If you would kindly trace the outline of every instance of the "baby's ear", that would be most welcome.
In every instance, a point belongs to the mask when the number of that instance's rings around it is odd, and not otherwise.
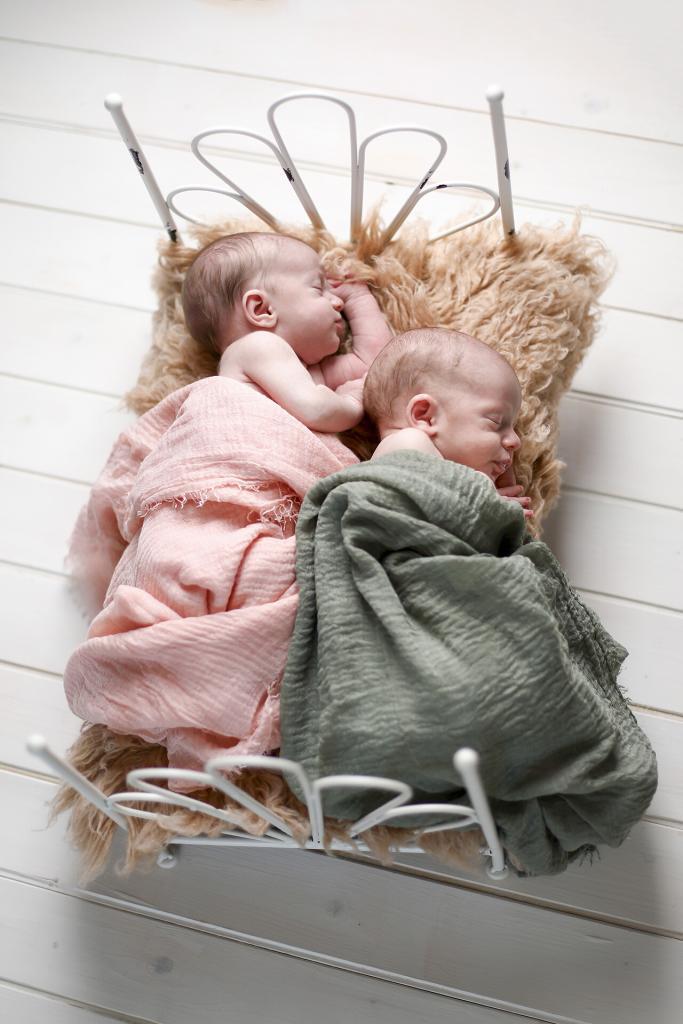
[[[406,410],[408,426],[425,431],[430,437],[436,432],[437,424],[438,403],[434,397],[427,393],[422,393],[412,397],[409,401]]]
[[[264,329],[271,329],[277,324],[277,316],[266,294],[258,289],[252,289],[245,292],[241,300],[242,311],[249,325],[255,330]]]

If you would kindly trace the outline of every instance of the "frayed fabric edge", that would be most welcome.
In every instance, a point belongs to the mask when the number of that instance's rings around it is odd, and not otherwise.
[[[294,526],[298,518],[301,502],[298,495],[291,493],[277,499],[269,506],[259,511],[253,509],[248,516],[249,521],[278,525],[283,530],[288,526]],[[188,503],[199,509],[210,501],[220,502],[224,500],[216,488],[203,490],[190,491],[153,501],[144,502],[136,514],[138,518],[143,518],[163,506],[168,505],[180,512]],[[266,489],[271,485],[258,483],[249,484],[242,481],[228,481],[223,486],[237,486],[240,490],[257,493]]]

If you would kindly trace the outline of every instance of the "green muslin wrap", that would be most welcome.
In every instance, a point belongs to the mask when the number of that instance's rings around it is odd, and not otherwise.
[[[656,759],[616,683],[626,653],[577,596],[547,545],[528,539],[520,506],[500,498],[486,476],[460,465],[415,452],[400,452],[342,470],[312,486],[303,504],[297,526],[297,575],[301,598],[281,692],[282,756],[300,761],[311,778],[346,772],[399,778],[412,786],[417,800],[459,801],[464,794],[451,757],[460,746],[474,747],[481,756],[481,772],[503,843],[521,874],[556,873],[600,844],[619,845],[647,807],[656,787]],[[325,814],[342,819],[360,817],[379,800],[336,789],[325,796]]]

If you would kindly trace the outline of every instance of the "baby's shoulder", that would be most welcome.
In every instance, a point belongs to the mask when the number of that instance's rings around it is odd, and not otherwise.
[[[232,341],[221,356],[217,371],[218,376],[235,380],[243,383],[249,382],[255,367],[263,364],[263,360],[271,358],[279,349],[277,342],[272,341],[274,336],[264,331],[255,331]]]
[[[283,338],[273,332],[263,331],[254,331],[235,340],[228,346],[221,357],[218,372],[222,376],[234,376],[241,371],[248,371],[256,366],[261,365],[264,358],[287,358],[294,355],[291,348]]]

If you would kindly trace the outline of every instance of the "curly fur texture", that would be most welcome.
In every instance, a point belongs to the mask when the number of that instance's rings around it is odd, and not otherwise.
[[[319,251],[330,271],[344,262],[358,279],[366,280],[396,333],[423,326],[440,326],[464,331],[491,345],[507,358],[519,376],[524,398],[517,430],[524,441],[515,461],[517,476],[534,506],[536,531],[559,492],[560,464],[556,458],[557,408],[598,328],[596,301],[609,279],[613,264],[600,240],[580,234],[578,219],[572,227],[542,228],[527,224],[513,237],[502,238],[497,219],[429,245],[427,225],[419,222],[380,252],[381,222],[377,213],[368,222],[354,251],[337,243],[329,234],[299,229],[287,230]],[[163,242],[154,280],[160,303],[154,318],[154,338],[134,389],[126,396],[130,408],[141,415],[173,390],[216,372],[216,360],[194,342],[185,329],[180,296],[183,276],[198,250],[194,247]],[[71,763],[107,795],[125,789],[127,772],[135,768],[166,765],[165,748],[111,732],[104,726],[86,725],[70,752]],[[173,835],[220,834],[222,822],[197,813],[172,808],[156,822],[131,819],[124,873],[153,860]],[[70,788],[60,788],[53,812],[71,809],[70,834],[83,855],[84,873],[91,878],[104,868],[116,826]],[[299,842],[307,836],[307,820],[301,807],[278,775],[263,772],[243,774],[238,783],[288,822]],[[443,833],[423,837],[420,844],[439,859],[471,871],[479,861],[480,831]],[[196,795],[233,812],[245,831],[263,834],[265,823],[213,790]],[[396,843],[406,841],[406,830],[376,829],[366,838],[378,859],[387,862]],[[199,247],[236,230],[262,230],[260,223],[228,222],[195,232]],[[358,456],[368,458],[376,441],[367,422],[343,437]],[[345,835],[343,823],[327,821],[326,840]]]

